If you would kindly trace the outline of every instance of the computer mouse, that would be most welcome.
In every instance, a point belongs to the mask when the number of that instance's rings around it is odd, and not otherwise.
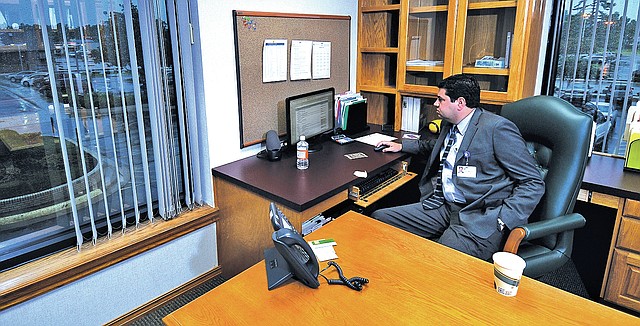
[[[386,144],[382,144],[380,145],[375,147],[374,150],[374,151],[379,152],[386,148],[390,147],[390,146]]]

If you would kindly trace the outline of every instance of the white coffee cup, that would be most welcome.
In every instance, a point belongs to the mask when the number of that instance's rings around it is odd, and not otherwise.
[[[497,252],[493,254],[494,268],[494,285],[497,292],[505,296],[516,296],[518,288],[526,263],[522,258],[517,255],[507,252]]]

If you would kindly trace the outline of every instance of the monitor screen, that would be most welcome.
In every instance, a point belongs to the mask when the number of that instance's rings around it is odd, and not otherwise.
[[[335,121],[334,106],[334,98],[335,92],[333,87],[290,97],[286,99],[286,115],[288,143],[291,147],[299,141],[301,135],[304,135],[307,141],[310,145],[310,150],[323,134],[333,130]]]

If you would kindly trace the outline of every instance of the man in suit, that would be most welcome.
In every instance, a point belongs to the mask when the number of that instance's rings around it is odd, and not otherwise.
[[[402,139],[402,143],[381,142],[389,146],[382,151],[389,152],[404,152],[427,155],[428,161],[422,178],[419,183],[421,198],[418,203],[382,209],[373,212],[372,217],[487,261],[495,252],[500,251],[509,230],[526,223],[528,218],[544,193],[544,183],[533,159],[517,127],[507,119],[479,108],[480,89],[476,80],[470,76],[461,74],[448,77],[440,83],[437,99],[434,104],[438,114],[442,119],[441,132],[436,141]]]

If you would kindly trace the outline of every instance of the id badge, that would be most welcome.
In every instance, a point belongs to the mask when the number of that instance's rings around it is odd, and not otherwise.
[[[460,165],[461,166],[457,166],[457,177],[462,178],[476,178],[476,167],[474,166]]]

